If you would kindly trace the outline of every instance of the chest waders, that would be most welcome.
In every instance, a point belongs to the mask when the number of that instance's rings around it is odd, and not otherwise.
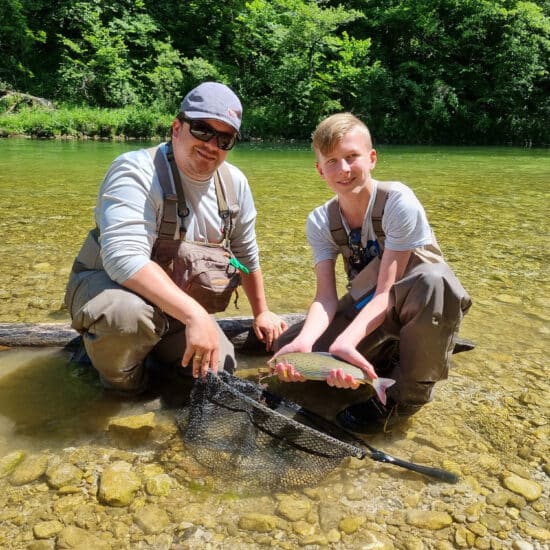
[[[163,192],[164,200],[163,211],[157,239],[153,247],[151,258],[164,268],[168,268],[176,254],[181,241],[185,241],[186,229],[186,218],[189,213],[178,168],[175,161],[171,144],[168,143],[166,157],[159,148],[146,149],[153,160]],[[218,211],[223,224],[223,239],[221,244],[229,249],[229,241],[239,209],[236,199],[234,183],[229,170],[223,163],[214,174],[214,181],[218,206]],[[179,217],[180,223],[179,239],[175,237]],[[167,161],[171,171],[168,171]]]

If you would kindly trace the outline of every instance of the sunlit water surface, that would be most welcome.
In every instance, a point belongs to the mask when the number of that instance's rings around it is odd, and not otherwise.
[[[411,186],[424,204],[434,230],[450,264],[472,296],[474,305],[463,324],[462,335],[478,344],[475,351],[456,356],[449,381],[441,383],[434,402],[414,418],[420,430],[451,423],[463,439],[459,447],[465,449],[475,440],[505,460],[515,456],[519,449],[534,442],[546,445],[550,434],[548,420],[550,389],[547,372],[550,325],[548,207],[550,176],[549,151],[494,148],[438,148],[380,147],[375,178],[401,180]],[[73,259],[91,225],[98,186],[112,158],[141,144],[132,143],[37,141],[12,139],[0,141],[0,219],[3,260],[0,265],[0,322],[67,322],[68,316],[62,305],[64,287]],[[277,312],[305,311],[315,290],[312,264],[304,230],[307,213],[331,195],[315,171],[313,155],[307,146],[276,146],[240,144],[229,158],[249,176],[258,212],[257,232],[269,304]],[[91,374],[67,367],[67,352],[52,350],[11,350],[0,352],[0,455],[13,448],[60,448],[89,439],[102,428],[104,418],[130,410],[135,404],[121,403],[105,395]],[[265,362],[265,357],[243,357],[240,364],[250,373]],[[249,315],[246,299],[241,298],[239,311],[232,306],[227,315]],[[387,450],[399,444],[399,437],[384,440]],[[339,397],[329,392],[325,399],[338,401]],[[308,392],[309,402],[315,402],[315,393]]]

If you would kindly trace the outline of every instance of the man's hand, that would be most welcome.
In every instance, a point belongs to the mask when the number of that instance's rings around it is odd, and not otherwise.
[[[266,351],[271,350],[274,342],[288,327],[287,323],[277,315],[268,310],[267,309],[254,318],[253,327],[254,331],[258,339],[266,344]]]
[[[197,309],[194,315],[188,318],[185,330],[186,340],[186,348],[181,363],[183,367],[188,366],[192,360],[193,378],[205,377],[210,368],[215,375],[218,371],[220,360],[220,352],[219,333],[214,320],[206,311]]]

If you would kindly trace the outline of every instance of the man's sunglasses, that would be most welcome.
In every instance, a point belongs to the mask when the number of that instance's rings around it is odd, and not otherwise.
[[[192,136],[201,141],[208,142],[216,135],[218,149],[229,151],[234,147],[237,139],[237,133],[234,134],[218,131],[202,120],[198,119],[191,119],[181,116],[177,118],[182,122],[185,122],[189,124],[189,131]]]

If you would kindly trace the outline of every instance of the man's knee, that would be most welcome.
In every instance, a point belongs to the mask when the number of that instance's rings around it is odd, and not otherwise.
[[[80,325],[79,329],[96,334],[117,333],[127,336],[138,334],[142,336],[148,333],[161,335],[165,324],[162,314],[136,294],[122,289],[107,289],[84,305],[75,317],[75,321]]]

